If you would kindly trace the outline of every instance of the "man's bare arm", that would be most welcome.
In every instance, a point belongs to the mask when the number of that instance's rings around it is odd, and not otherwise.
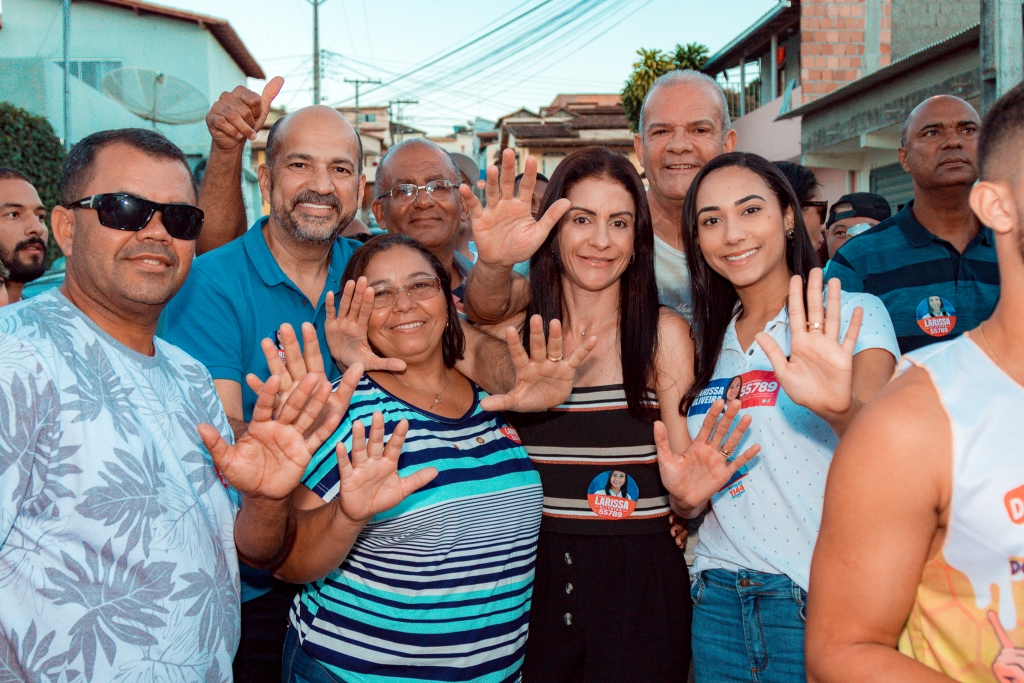
[[[456,369],[490,394],[504,394],[512,390],[516,382],[516,374],[509,349],[506,343],[479,330],[464,321],[462,326],[466,339],[466,351],[463,359],[456,363]]]
[[[241,185],[242,164],[244,145],[230,151],[224,150],[213,144],[200,187],[199,208],[203,210],[205,217],[203,229],[196,241],[196,251],[197,255],[210,251],[244,234],[247,228],[247,219]]]
[[[246,432],[249,424],[243,420],[243,410],[242,389],[240,383],[231,380],[221,379],[215,379],[214,384],[236,441]]]
[[[828,476],[822,524],[812,563],[805,647],[808,680],[814,683],[929,683],[950,680],[901,653],[895,648],[913,605],[925,562],[938,551],[949,501],[952,448],[950,426],[926,371],[914,368],[886,387],[853,420],[836,453]]]
[[[199,204],[205,215],[203,230],[196,242],[197,255],[214,249],[244,234],[247,228],[247,221],[241,181],[244,147],[247,140],[254,140],[269,114],[271,102],[279,92],[284,82],[281,77],[275,77],[267,83],[262,96],[240,85],[232,91],[223,93],[207,115],[206,122],[212,138],[211,151],[200,187]]]
[[[486,324],[493,324],[523,312],[526,308],[529,301],[529,283],[523,276],[508,268],[478,262],[467,276],[465,288],[466,296],[465,304],[467,315],[475,322]]]

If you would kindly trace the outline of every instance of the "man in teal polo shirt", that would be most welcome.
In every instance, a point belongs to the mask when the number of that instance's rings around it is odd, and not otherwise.
[[[259,343],[288,321],[297,332],[304,321],[315,324],[323,355],[329,357],[324,331],[326,291],[335,290],[351,254],[361,244],[338,237],[355,214],[365,188],[360,142],[349,122],[336,110],[323,106],[309,106],[277,121],[268,138],[265,164],[259,168],[260,191],[272,210],[243,236],[196,259],[186,283],[166,308],[163,337],[192,355],[207,367],[236,436],[245,432],[256,398],[244,379],[249,372],[263,379],[271,375]],[[275,583],[269,574],[242,567],[242,636],[235,662],[235,679],[248,681],[279,680],[287,611],[294,589]],[[341,375],[336,365],[327,361],[326,370],[332,381]]]

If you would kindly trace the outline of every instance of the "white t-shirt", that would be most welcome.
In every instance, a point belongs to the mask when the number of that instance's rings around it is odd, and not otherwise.
[[[678,313],[688,321],[692,321],[692,313],[693,309],[691,296],[689,271],[685,252],[676,249],[665,242],[655,235],[655,274],[658,290],[659,302]]]
[[[760,453],[736,473],[730,482],[712,497],[711,507],[700,529],[694,572],[717,568],[731,571],[748,570],[785,575],[807,590],[811,559],[820,525],[826,477],[838,440],[830,426],[813,412],[792,402],[778,384],[770,361],[756,341],[744,352],[737,341],[734,318],[728,327],[713,379],[692,403],[687,417],[690,436],[695,437],[713,401],[724,396],[738,376],[742,384],[733,387],[742,402],[740,416],[749,413],[753,421],[736,450],[737,455],[756,443],[762,447]],[[897,359],[900,354],[891,320],[882,302],[872,294],[842,293],[841,339],[845,337],[854,308],[862,307],[865,315],[854,353],[873,348],[886,349]],[[765,329],[788,356],[790,348],[788,309],[784,307]]]

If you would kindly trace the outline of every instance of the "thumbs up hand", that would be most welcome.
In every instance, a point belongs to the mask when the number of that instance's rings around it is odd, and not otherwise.
[[[271,104],[283,87],[284,78],[277,76],[268,81],[261,96],[243,86],[239,86],[230,92],[224,92],[214,104],[206,118],[207,125],[216,147],[226,151],[234,151],[243,146],[246,140],[255,140],[257,133],[262,127],[270,112]]]

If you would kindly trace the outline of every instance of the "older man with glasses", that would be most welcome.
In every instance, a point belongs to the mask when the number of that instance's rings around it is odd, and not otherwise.
[[[419,241],[443,264],[451,270],[453,296],[460,311],[464,297],[463,281],[474,263],[456,250],[461,224],[469,221],[468,210],[459,193],[461,181],[460,169],[450,154],[432,142],[424,139],[410,139],[391,148],[381,161],[377,169],[376,185],[377,193],[371,208],[380,227],[391,233],[405,234]]]

